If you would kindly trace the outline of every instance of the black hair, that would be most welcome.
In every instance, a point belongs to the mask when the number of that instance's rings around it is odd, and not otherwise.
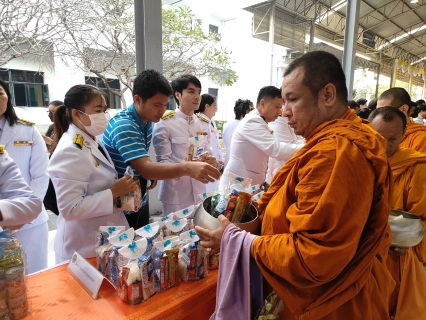
[[[207,93],[208,94],[205,94],[201,95],[201,100],[200,105],[198,109],[199,110],[194,111],[194,113],[198,113],[202,112],[203,113],[205,109],[206,104],[211,105],[216,101],[216,97],[212,95]]]
[[[409,112],[414,108],[412,112],[408,115],[414,118],[418,117],[418,113],[419,111],[417,105],[417,103],[413,101],[411,101],[411,104],[409,106]]]
[[[64,104],[56,109],[53,115],[54,128],[55,132],[54,141],[52,145],[51,153],[53,153],[60,139],[64,133],[68,130],[69,126],[72,122],[72,116],[71,112],[73,108],[85,112],[85,106],[91,102],[95,98],[100,96],[105,97],[105,93],[100,89],[94,86],[90,85],[75,85],[68,90],[65,96]]]
[[[362,108],[356,113],[357,115],[358,116],[363,119],[368,119],[369,116],[372,111],[371,109],[367,108]]]
[[[356,101],[358,104],[358,105],[362,106],[360,105],[365,105],[367,102],[368,101],[364,98],[361,98]]]
[[[235,113],[235,119],[238,120],[243,119],[247,113],[247,111],[249,111],[251,106],[253,106],[253,104],[250,100],[246,99],[245,100],[239,99],[236,102],[234,109]]]
[[[397,108],[388,106],[380,108],[378,108],[372,111],[368,118],[368,119],[371,123],[377,116],[381,116],[382,119],[386,122],[390,122],[399,117],[401,119],[403,127],[403,133],[405,132],[407,124],[407,119],[405,115],[402,111]]]
[[[390,100],[390,106],[397,108],[398,108],[405,104],[409,107],[411,106],[411,99],[409,94],[404,88],[398,87],[393,87],[383,92],[380,96],[378,100]]]
[[[18,118],[15,111],[11,101],[11,95],[7,84],[1,79],[0,80],[0,84],[3,88],[6,94],[8,99],[7,104],[6,110],[4,114],[5,118],[8,122],[10,126],[16,125]]]
[[[359,108],[360,107],[358,103],[357,102],[353,100],[349,100],[348,102],[348,106],[352,109],[355,109],[357,107]]]
[[[418,105],[418,110],[421,111],[426,111],[426,105],[420,105],[419,107]]]
[[[52,106],[58,107],[64,104],[64,102],[59,100],[54,100],[50,102],[49,101],[49,105],[54,105]]]
[[[292,61],[285,71],[284,77],[293,72],[296,68],[303,67],[304,69],[304,74],[302,83],[309,88],[314,97],[317,97],[320,90],[330,83],[336,87],[336,93],[339,100],[347,106],[348,91],[346,85],[346,79],[341,65],[337,57],[330,53],[323,51],[312,51],[301,56]]]
[[[274,86],[266,86],[262,88],[261,88],[258,94],[256,105],[258,107],[262,99],[265,100],[278,98],[282,98],[281,94],[281,90]]]
[[[423,105],[425,102],[425,100],[421,99],[419,101],[418,99],[415,103],[417,104],[417,106]]]
[[[154,70],[149,69],[141,72],[135,79],[133,85],[133,96],[137,95],[141,97],[142,101],[146,101],[154,96],[159,93],[169,97],[172,95],[172,90],[171,86],[169,82],[163,75],[158,72]]]
[[[368,103],[368,108],[371,110],[375,110],[377,106],[377,98],[376,98],[372,100]]]
[[[184,89],[187,89],[188,85],[191,83],[196,86],[196,87],[201,89],[202,88],[201,83],[198,78],[192,75],[183,75],[178,78],[172,81],[171,85],[173,90],[173,95],[178,106],[179,102],[175,94],[177,92],[182,93]]]

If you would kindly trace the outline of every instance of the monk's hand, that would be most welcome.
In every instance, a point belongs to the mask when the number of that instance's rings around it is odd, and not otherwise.
[[[212,254],[216,253],[220,251],[221,240],[225,229],[232,223],[223,215],[219,215],[218,219],[220,223],[220,227],[215,230],[211,230],[207,229],[197,226],[195,228],[197,233],[201,239],[200,244],[205,248],[210,248]]]
[[[391,254],[401,256],[406,254],[407,248],[394,246],[391,246],[389,249],[389,254]]]

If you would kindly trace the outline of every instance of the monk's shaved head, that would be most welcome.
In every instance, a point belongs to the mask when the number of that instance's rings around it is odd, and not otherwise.
[[[411,104],[411,100],[410,96],[407,91],[403,88],[394,87],[396,88],[391,88],[382,93],[377,102],[378,106],[381,102],[386,100],[386,105],[390,107],[399,108],[403,105],[405,104],[409,107]]]
[[[336,93],[337,97],[346,109],[348,104],[348,91],[346,85],[346,79],[340,61],[333,54],[323,51],[314,51],[305,54],[298,58],[292,61],[285,71],[284,76],[285,77],[290,74],[298,68],[303,67],[304,71],[303,84],[310,89],[314,97],[318,96],[318,92],[328,84],[333,84],[336,88]]]
[[[371,123],[374,129],[385,138],[387,142],[386,151],[388,157],[392,156],[399,149],[399,145],[403,139],[407,123],[407,120],[405,114],[397,108],[386,106],[375,110],[371,113],[368,119]]]
[[[388,106],[376,109],[369,115],[368,120],[372,123],[375,118],[380,117],[385,122],[390,122],[395,120],[393,119],[400,119],[401,123],[401,132],[404,133],[406,129],[407,124],[407,120],[405,115],[403,112],[396,108],[389,106]]]

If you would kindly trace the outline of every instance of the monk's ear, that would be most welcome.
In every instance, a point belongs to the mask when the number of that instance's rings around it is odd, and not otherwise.
[[[336,88],[333,84],[329,83],[323,88],[324,105],[328,107],[333,106],[336,100]]]
[[[409,106],[407,104],[403,104],[399,109],[406,114],[408,114]]]

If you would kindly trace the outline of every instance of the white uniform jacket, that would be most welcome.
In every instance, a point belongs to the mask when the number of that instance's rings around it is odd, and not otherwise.
[[[20,169],[22,176],[38,198],[43,202],[48,186],[49,178],[46,172],[49,161],[46,146],[40,134],[31,122],[27,122],[19,119],[16,125],[12,126],[6,121],[4,125],[0,140],[0,144],[5,146],[7,152]],[[20,230],[25,230],[39,225],[48,221],[48,216],[43,205],[42,208],[37,214],[36,219],[29,224],[25,224]]]
[[[207,144],[207,148],[211,147],[210,123],[205,121],[194,115],[189,117],[177,109],[172,116],[165,115],[162,120],[154,126],[153,135],[153,143],[155,150],[157,161],[165,163],[180,163],[188,155],[189,141],[190,135],[195,136],[199,132],[206,133]],[[182,205],[182,208],[192,205],[200,201],[199,194],[206,192],[206,185],[188,176],[175,179],[164,180],[160,182],[159,200],[164,204]]]
[[[418,117],[414,118],[413,119],[413,120],[415,123],[426,124],[426,119],[419,115]]]
[[[201,115],[210,121],[209,123],[209,127],[211,136],[211,146],[213,153],[215,157],[218,162],[223,161],[222,149],[220,145],[219,138],[219,133],[216,124],[214,120],[207,117],[205,114],[201,113]]]
[[[305,141],[302,137],[296,135],[293,130],[288,124],[288,118],[279,116],[276,120],[268,124],[269,128],[273,131],[273,135],[281,142],[289,143],[300,144],[304,145]],[[266,182],[271,183],[272,178],[279,169],[284,165],[286,161],[270,157],[268,163],[268,169],[266,178]]]
[[[222,178],[219,185],[219,190],[222,190],[228,184],[226,176],[227,172],[233,172],[239,176],[252,179],[252,185],[262,184],[265,180],[269,156],[271,157],[286,161],[292,157],[303,145],[297,144],[284,143],[277,140],[273,134],[265,121],[261,116],[257,109],[254,109],[240,121],[234,133],[231,144],[231,151],[229,163],[226,167]]]
[[[224,166],[226,167],[229,161],[230,156],[231,152],[231,143],[233,135],[237,126],[240,122],[241,120],[234,119],[232,121],[225,123],[223,127],[222,138],[226,151]]]
[[[85,258],[95,257],[95,239],[99,226],[115,225],[129,227],[123,212],[115,208],[113,204],[113,197],[110,188],[116,180],[116,171],[110,157],[105,149],[104,150],[108,158],[107,160],[98,149],[98,143],[96,142],[74,125],[70,125],[68,131],[63,134],[50,160],[48,171],[56,192],[58,208],[60,213],[57,220],[57,232],[54,244],[54,249],[59,261],[58,256],[65,260],[70,258],[76,250]],[[81,147],[73,142],[75,135],[79,134],[85,139]]]
[[[23,178],[18,167],[5,151],[5,154],[0,154],[0,207],[3,219],[0,221],[0,225],[3,227],[31,222],[38,214],[41,210],[42,206],[42,202],[33,192]]]

